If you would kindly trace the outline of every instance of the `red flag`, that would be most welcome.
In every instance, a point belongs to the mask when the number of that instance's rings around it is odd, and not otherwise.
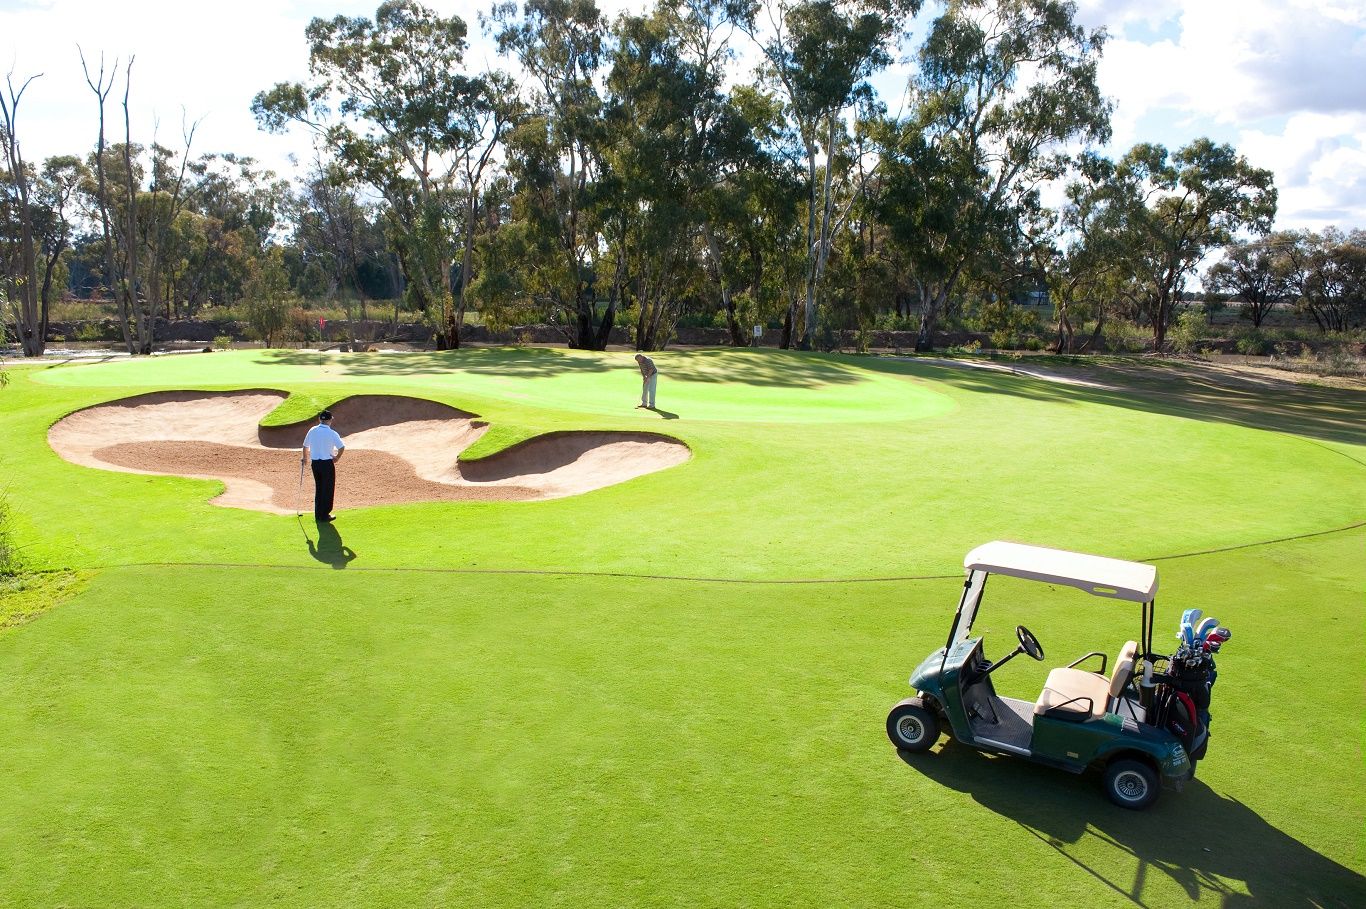
[[[325,326],[325,322],[326,322],[325,318],[320,317],[318,321],[320,332]]]

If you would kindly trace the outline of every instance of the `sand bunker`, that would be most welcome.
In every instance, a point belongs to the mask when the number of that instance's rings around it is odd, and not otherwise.
[[[550,499],[587,492],[680,464],[691,456],[686,444],[658,434],[631,432],[557,432],[535,437],[483,460],[459,464],[458,455],[481,437],[488,427],[473,415],[434,401],[401,396],[367,395],[348,398],[333,406],[334,426],[347,442],[346,456],[338,463],[337,509],[420,501],[497,501]],[[259,422],[283,401],[285,394],[265,390],[230,392],[159,392],[102,404],[68,415],[49,429],[49,445],[66,460],[85,466],[137,473],[216,479],[226,483],[226,491],[212,501],[216,504],[285,514],[311,509],[312,479],[306,477],[299,497],[299,449],[312,420],[284,427],[261,427]]]

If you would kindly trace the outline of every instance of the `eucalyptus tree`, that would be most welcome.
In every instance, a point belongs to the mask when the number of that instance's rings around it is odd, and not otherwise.
[[[1275,268],[1300,312],[1308,314],[1324,331],[1342,331],[1366,321],[1366,231],[1358,230],[1346,233],[1334,226],[1320,232],[1300,231],[1281,234],[1275,250]]]
[[[733,280],[721,254],[722,208],[742,190],[735,178],[743,169],[767,167],[748,120],[725,93],[731,14],[718,0],[665,0],[647,16],[623,15],[614,24],[615,52],[606,83],[604,119],[608,132],[602,188],[614,214],[604,223],[610,242],[624,244],[624,300],[637,306],[636,345],[653,350],[668,340],[685,296],[705,295],[708,283],[719,288],[733,343],[748,343],[736,317]]]
[[[325,276],[327,299],[341,301],[346,312],[351,342],[355,342],[353,305],[359,291],[360,244],[368,217],[354,182],[344,169],[318,161],[302,182],[299,192],[294,198],[294,246],[307,265],[317,265]]]
[[[911,264],[921,312],[916,348],[929,350],[936,324],[964,274],[976,266],[984,252],[1007,250],[1018,242],[1019,226],[1042,184],[1065,173],[1067,144],[1108,141],[1110,105],[1100,94],[1095,73],[1105,38],[1103,31],[1088,31],[1074,23],[1075,4],[1062,0],[949,0],[919,51],[919,68],[909,87],[910,115],[885,126],[879,212]]]
[[[751,339],[741,320],[737,297],[750,289],[750,298],[761,279],[752,268],[737,269],[734,256],[727,254],[742,238],[781,210],[755,204],[754,196],[765,184],[771,188],[785,166],[777,151],[783,135],[773,128],[781,118],[771,99],[752,86],[736,86],[727,92],[736,55],[735,36],[748,27],[751,10],[746,3],[735,0],[663,0],[653,13],[653,22],[669,48],[673,81],[684,98],[680,122],[689,152],[687,181],[699,212],[698,225],[704,247],[701,258],[709,277],[719,293],[732,346],[747,346]],[[749,261],[762,267],[763,255]]]
[[[45,346],[45,313],[40,299],[37,272],[37,244],[34,228],[34,201],[32,197],[31,167],[24,157],[17,130],[19,108],[26,90],[41,73],[22,80],[16,89],[12,70],[6,77],[5,87],[0,93],[0,146],[3,150],[5,167],[3,189],[5,206],[11,213],[17,229],[17,254],[7,270],[7,295],[11,298],[12,318],[25,356],[41,356]]]
[[[763,77],[785,100],[786,114],[804,152],[806,203],[806,255],[803,316],[800,347],[810,349],[817,316],[822,278],[829,258],[836,217],[836,170],[848,170],[839,150],[846,137],[844,117],[850,109],[874,96],[868,79],[891,62],[909,18],[919,10],[919,0],[752,0],[742,21],[764,55]]]
[[[1134,280],[1138,312],[1152,328],[1154,349],[1161,352],[1179,299],[1200,261],[1213,249],[1228,244],[1242,231],[1266,235],[1275,217],[1277,198],[1272,171],[1254,167],[1231,146],[1200,138],[1171,154],[1159,144],[1137,144],[1107,173],[1095,173],[1101,180],[1091,190],[1107,211],[1113,255]]]
[[[745,124],[753,143],[734,157],[734,163],[704,196],[706,216],[703,226],[708,245],[708,265],[714,261],[720,282],[731,291],[722,297],[733,338],[743,327],[779,319],[783,326],[782,347],[791,347],[796,305],[804,293],[808,249],[800,217],[806,187],[802,167],[802,148],[785,126],[781,100],[758,86],[734,86],[727,98]]]
[[[1276,250],[1279,245],[1293,242],[1293,235],[1287,233],[1272,234],[1264,238],[1234,243],[1224,248],[1224,257],[1209,269],[1205,277],[1205,286],[1208,290],[1227,293],[1243,304],[1241,316],[1250,320],[1255,328],[1259,328],[1274,306],[1284,298],[1286,290],[1286,275],[1277,269]]]
[[[604,350],[616,321],[625,264],[623,246],[606,242],[607,220],[615,215],[603,179],[608,138],[601,87],[610,54],[609,29],[593,0],[529,0],[520,8],[513,2],[496,4],[489,20],[501,52],[515,58],[528,80],[527,115],[508,133],[508,171],[515,190],[509,205],[510,220],[489,243],[486,272],[480,281],[480,295],[500,310],[548,312],[562,327],[572,348]]]
[[[1047,291],[1056,321],[1056,352],[1084,352],[1097,346],[1108,318],[1134,310],[1134,281],[1123,267],[1123,251],[1116,225],[1116,214],[1108,205],[1103,188],[1114,176],[1114,162],[1089,151],[1073,161],[1072,177],[1065,186],[1066,200],[1058,211],[1041,208],[1023,222],[1023,233],[1030,258]],[[1078,345],[1077,336],[1086,333],[1087,322],[1093,323],[1087,338]]]
[[[231,303],[241,297],[250,262],[261,254],[285,216],[289,197],[287,184],[252,158],[230,154],[203,154],[189,165],[191,183],[186,190],[187,205],[173,224],[172,254],[167,259],[168,299],[184,302],[186,315],[193,316],[203,305]]]
[[[468,213],[478,185],[461,185],[460,178],[483,170],[506,125],[504,117],[483,115],[504,84],[498,79],[465,75],[466,23],[458,16],[443,17],[412,0],[391,0],[380,5],[373,20],[363,17],[315,18],[307,28],[311,77],[310,83],[282,83],[256,95],[252,108],[263,128],[279,132],[296,122],[313,130],[341,165],[384,198],[391,236],[403,270],[411,305],[435,319],[440,346],[459,346],[464,304],[456,304],[452,280],[462,195]],[[470,170],[470,158],[483,160],[483,166]]]
[[[151,181],[140,208],[142,216],[138,225],[140,241],[146,250],[145,269],[146,310],[153,314],[164,311],[168,319],[173,317],[167,272],[173,269],[173,244],[177,241],[176,228],[187,202],[187,173],[191,164],[190,155],[198,122],[186,126],[184,134],[184,149],[177,164],[175,151],[154,142],[150,149]]]
[[[617,272],[623,309],[636,307],[635,343],[639,350],[656,350],[668,342],[677,318],[686,275],[697,260],[695,244],[700,222],[698,166],[704,151],[692,116],[710,100],[700,72],[683,61],[669,19],[657,10],[651,16],[622,15],[613,26],[616,49],[607,79],[603,111],[605,139],[599,191],[610,213],[602,222],[603,234],[621,268]]]
[[[37,206],[35,221],[38,251],[42,275],[39,288],[40,314],[39,335],[46,337],[50,309],[54,296],[68,285],[63,260],[71,244],[76,219],[75,202],[79,188],[86,175],[85,169],[78,156],[64,155],[47,158],[38,176],[35,195]]]

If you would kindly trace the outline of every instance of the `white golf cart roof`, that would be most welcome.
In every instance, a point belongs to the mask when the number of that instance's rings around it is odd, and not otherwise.
[[[999,541],[993,541],[977,547],[965,556],[964,565],[966,571],[980,570],[992,574],[1001,574],[1025,579],[1070,586],[1098,596],[1145,603],[1153,600],[1158,587],[1157,568],[1152,565],[1050,548]]]

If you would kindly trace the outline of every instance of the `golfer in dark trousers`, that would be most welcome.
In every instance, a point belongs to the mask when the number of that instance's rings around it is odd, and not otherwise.
[[[318,415],[319,423],[307,432],[303,445],[303,459],[310,461],[315,483],[315,520],[321,523],[332,522],[334,518],[331,513],[333,505],[335,486],[335,463],[341,458],[345,447],[341,438],[331,427],[332,413],[325,410]]]

